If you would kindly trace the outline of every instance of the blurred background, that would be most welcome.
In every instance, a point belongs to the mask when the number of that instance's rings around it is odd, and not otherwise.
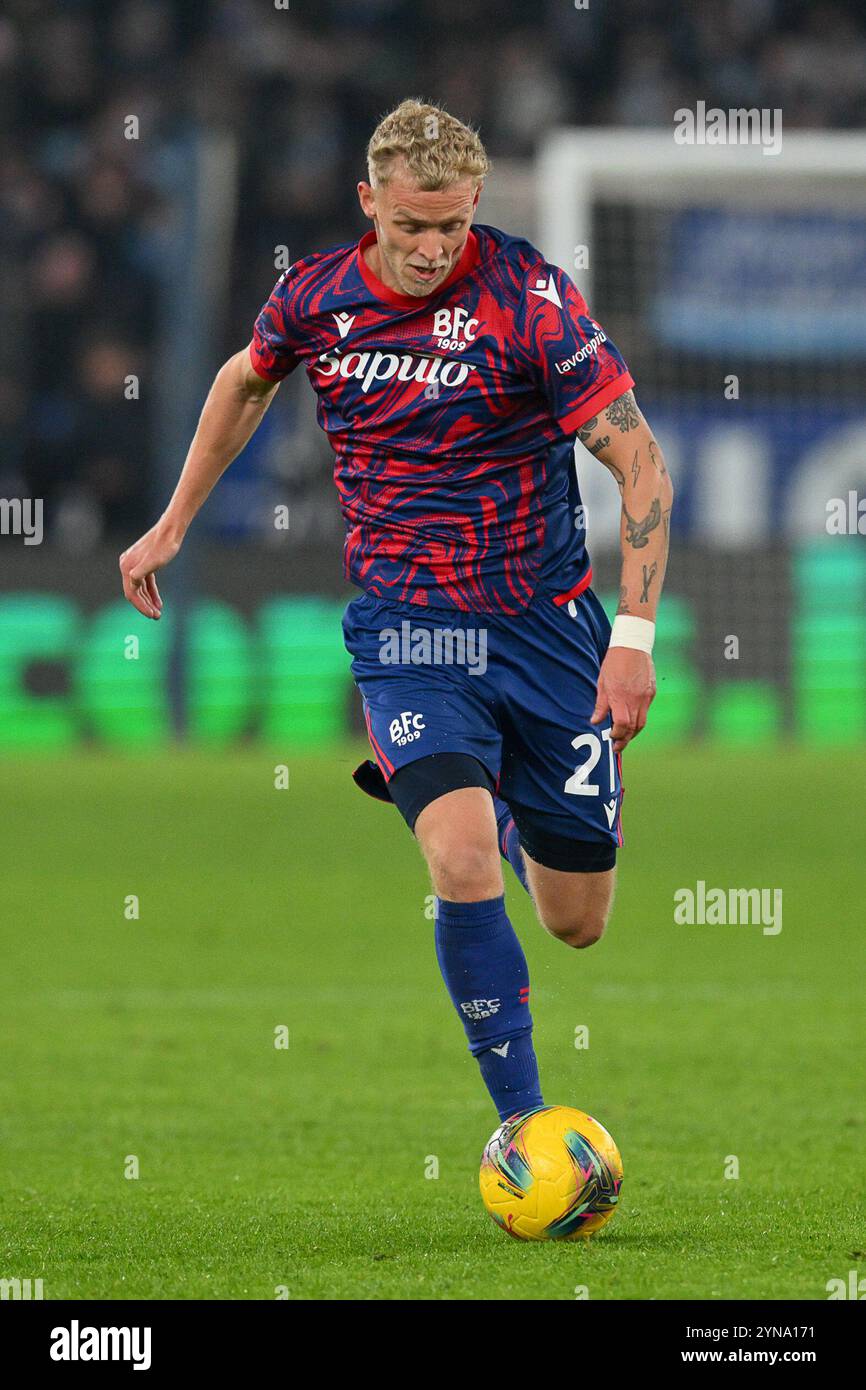
[[[506,874],[509,913],[526,946],[546,1094],[600,1116],[627,1158],[627,1195],[611,1232],[591,1252],[591,1298],[820,1298],[858,1262],[862,1174],[862,868],[866,855],[866,534],[866,310],[866,9],[840,0],[587,0],[289,0],[4,0],[0,22],[0,805],[5,810],[0,888],[0,1277],[43,1278],[46,1298],[341,1297],[575,1299],[575,1252],[504,1243],[480,1210],[474,1173],[494,1116],[435,969],[428,876],[399,815],[357,793],[349,774],[367,751],[339,623],[348,598],[330,453],[303,370],[284,382],[256,438],[218,486],[161,584],[166,616],[150,624],[121,599],[117,555],[157,518],[175,482],[213,373],[250,339],[253,321],[285,264],[367,230],[354,193],[374,123],[405,96],[427,97],[479,126],[494,162],[478,218],[527,237],[570,273],[628,362],[676,482],[671,563],[655,642],[659,696],[626,762],[625,844],[612,929],[593,952],[567,952],[536,925],[529,900]],[[693,882],[784,892],[784,929],[677,922],[676,892]],[[619,493],[605,470],[578,444],[576,458],[600,597],[617,591]],[[676,143],[678,110],[760,112],[781,148]],[[441,1181],[426,1182],[426,1155],[441,1156]],[[740,1156],[743,1182],[722,1169]]]
[[[256,738],[324,748],[360,728],[338,622],[348,594],[340,563],[342,525],[310,388],[302,371],[284,383],[258,435],[214,492],[179,563],[164,578],[167,621],[147,628],[120,600],[116,555],[153,521],[170,493],[212,373],[249,338],[256,314],[284,265],[310,251],[357,239],[367,228],[355,198],[366,139],[379,117],[408,94],[438,102],[479,127],[495,166],[478,217],[528,237],[571,273],[633,369],[639,400],[667,453],[677,486],[672,561],[659,629],[654,737],[751,744],[783,735],[819,742],[866,738],[866,549],[856,505],[866,491],[866,20],[862,4],[761,0],[670,3],[477,0],[220,0],[190,5],[177,0],[7,0],[0,23],[0,499],[4,499],[0,593],[0,750],[52,750],[89,741],[118,748],[158,746],[175,733],[209,745]],[[698,105],[782,111],[781,153],[675,146],[675,111]],[[617,494],[603,470],[578,446],[591,550],[604,598],[616,587]],[[14,499],[42,499],[41,543],[14,534]],[[289,528],[275,529],[274,507],[289,507]]]

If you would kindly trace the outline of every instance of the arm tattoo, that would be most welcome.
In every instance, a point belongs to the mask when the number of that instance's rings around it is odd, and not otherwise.
[[[658,570],[658,563],[654,560],[649,570],[645,563],[642,567],[643,571],[643,583],[640,598],[641,604],[649,601],[649,589],[653,579],[656,575]]]
[[[641,466],[639,462],[639,451],[636,451],[632,462],[631,469],[632,480],[633,486],[636,486],[641,470]]]
[[[627,588],[625,585],[620,585],[620,592],[619,603],[617,609],[617,614],[626,614],[630,611]]]
[[[649,450],[651,459],[654,466],[661,476],[667,476],[667,471],[662,454],[655,440],[651,440],[649,444]]]
[[[624,475],[616,465],[607,462],[606,466],[614,478],[621,492],[623,490],[625,483],[625,479]]]
[[[610,443],[609,435],[598,439],[591,443],[589,442],[598,426],[598,416],[591,419],[578,429],[578,437],[587,449],[596,456]]]
[[[610,441],[609,436],[605,436],[586,446],[593,455],[598,457],[603,449],[609,445]]]
[[[659,498],[655,498],[646,517],[641,521],[633,519],[623,504],[623,512],[626,522],[626,539],[631,546],[636,549],[645,547],[648,543],[649,533],[658,527],[661,521],[661,511]]]
[[[618,428],[620,432],[625,433],[637,427],[641,421],[632,392],[630,390],[609,404],[604,413],[605,417],[609,424]]]

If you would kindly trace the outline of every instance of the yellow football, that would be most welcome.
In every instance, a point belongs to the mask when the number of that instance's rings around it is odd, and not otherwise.
[[[623,1177],[622,1159],[616,1144],[606,1129],[588,1114],[570,1107],[548,1106],[515,1115],[497,1129],[484,1149],[480,1171],[480,1190],[485,1206],[495,1222],[515,1238],[530,1240],[571,1240],[589,1237],[609,1220],[616,1207]]]

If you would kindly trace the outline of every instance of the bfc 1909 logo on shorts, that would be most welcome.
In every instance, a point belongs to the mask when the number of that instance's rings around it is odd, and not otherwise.
[[[460,1010],[472,1021],[480,1021],[494,1015],[499,1011],[501,1003],[500,998],[488,999],[479,998],[460,1003]]]
[[[426,727],[422,715],[405,711],[389,723],[389,732],[392,744],[401,747],[405,746],[419,739]]]

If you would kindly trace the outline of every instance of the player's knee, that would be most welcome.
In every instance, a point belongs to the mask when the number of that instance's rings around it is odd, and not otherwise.
[[[607,912],[595,907],[588,907],[583,909],[552,916],[549,914],[542,916],[542,923],[549,932],[565,944],[576,949],[584,949],[596,943],[603,935],[607,920]]]
[[[453,901],[478,901],[497,896],[503,892],[498,850],[485,839],[470,839],[462,843],[448,842],[438,844],[428,849],[428,862],[434,886],[438,894]]]

